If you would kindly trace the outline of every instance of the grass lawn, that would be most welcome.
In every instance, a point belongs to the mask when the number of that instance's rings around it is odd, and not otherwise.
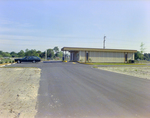
[[[147,65],[145,64],[139,64],[135,63],[137,64],[133,63],[80,63],[82,64],[95,65]]]

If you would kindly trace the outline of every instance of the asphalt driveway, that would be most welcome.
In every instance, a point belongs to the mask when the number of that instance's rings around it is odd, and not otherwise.
[[[74,64],[71,62],[66,63],[60,62],[56,62],[47,62],[43,63],[41,62],[36,64],[32,63],[24,63],[12,65],[12,66],[29,67],[37,67],[42,69],[40,85],[39,92],[37,107],[38,111],[35,117],[38,118],[67,118],[71,117],[76,118],[92,118],[105,117],[109,117],[128,118],[126,117],[139,118],[150,117],[150,80],[143,79],[135,77],[105,71],[92,68],[88,65],[78,64],[79,63]]]

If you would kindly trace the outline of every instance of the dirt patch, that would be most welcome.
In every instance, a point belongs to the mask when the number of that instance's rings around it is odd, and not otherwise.
[[[41,70],[37,68],[0,68],[0,109],[0,118],[34,118],[37,112],[35,108],[37,100],[38,91],[40,78],[40,74]]]
[[[150,79],[150,67],[148,66],[144,66],[146,67],[98,67],[98,69],[101,69],[114,72],[128,75],[142,78],[146,79]]]

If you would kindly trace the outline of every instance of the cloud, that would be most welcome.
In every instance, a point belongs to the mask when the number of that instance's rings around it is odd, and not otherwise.
[[[12,21],[4,20],[1,19],[0,22],[1,25],[6,25],[14,23]]]
[[[15,24],[20,27],[33,27],[33,24],[27,23],[18,23],[16,22]]]
[[[6,25],[4,26],[9,25],[20,27],[24,27],[22,28],[27,27],[33,27],[35,25],[28,23],[24,22],[26,23],[21,22],[17,22],[9,20],[0,19],[0,25]]]
[[[0,33],[18,33],[16,34],[21,33],[36,33],[41,32],[39,30],[29,29],[15,28],[1,27],[0,28]]]
[[[5,44],[12,44],[14,42],[12,40],[8,39],[0,39],[0,41],[2,45]]]
[[[43,37],[29,36],[25,36],[13,35],[12,35],[0,35],[0,39],[13,40],[23,40],[21,41],[26,40],[24,41],[31,40],[42,40],[40,39],[45,38]]]

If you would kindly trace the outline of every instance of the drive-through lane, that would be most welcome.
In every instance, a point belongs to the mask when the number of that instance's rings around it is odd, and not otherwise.
[[[37,67],[42,69],[40,85],[38,98],[38,102],[36,107],[38,111],[35,118],[67,118],[71,117],[80,118],[84,118],[112,117],[125,118],[129,117],[136,118],[150,117],[150,80],[143,79],[116,73],[95,69],[87,65],[79,64],[78,63],[74,64],[71,62],[66,63],[58,62],[47,62],[45,63],[41,63],[35,64],[30,63],[24,64],[26,63],[12,65],[12,66],[33,67]]]

